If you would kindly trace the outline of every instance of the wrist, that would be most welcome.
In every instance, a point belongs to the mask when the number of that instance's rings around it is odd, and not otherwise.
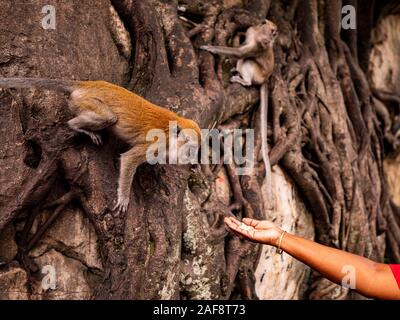
[[[276,248],[278,254],[282,254],[283,250],[282,247],[282,243],[283,239],[287,232],[283,230],[279,238],[278,244]]]
[[[279,228],[277,228],[276,233],[276,235],[269,244],[276,248],[278,248],[280,240],[280,238],[284,232],[285,231]]]

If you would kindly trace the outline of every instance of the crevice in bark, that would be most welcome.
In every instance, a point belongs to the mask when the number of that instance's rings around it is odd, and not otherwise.
[[[400,262],[400,210],[390,201],[383,171],[383,158],[386,143],[396,149],[394,128],[399,112],[400,100],[397,94],[370,88],[367,69],[371,31],[376,21],[377,12],[385,13],[386,7],[373,1],[342,1],[357,6],[358,20],[365,22],[364,34],[340,31],[341,1],[277,1],[255,0],[227,8],[222,0],[203,1],[185,0],[174,2],[163,1],[111,0],[132,39],[133,54],[130,59],[128,88],[158,104],[198,121],[202,128],[254,128],[256,140],[255,158],[259,160],[260,136],[258,108],[259,90],[228,83],[230,74],[225,67],[235,63],[218,58],[198,49],[201,44],[235,45],[240,42],[240,33],[267,17],[276,22],[281,32],[275,48],[276,65],[269,84],[271,114],[268,125],[271,165],[280,164],[295,182],[312,214],[319,242],[382,261],[385,253],[377,238],[381,233],[386,233],[386,255],[395,262]],[[37,244],[41,236],[67,205],[77,206],[93,225],[98,239],[103,271],[96,272],[97,279],[91,282],[94,299],[223,298],[256,299],[254,270],[260,254],[260,246],[232,237],[225,229],[222,220],[224,216],[264,218],[266,209],[263,205],[261,187],[265,168],[260,160],[254,173],[240,177],[235,174],[236,165],[232,164],[192,168],[188,166],[142,165],[136,172],[130,209],[125,215],[115,216],[112,210],[116,187],[117,171],[114,158],[124,147],[114,138],[107,135],[103,146],[96,148],[69,131],[62,123],[67,117],[60,105],[55,114],[48,108],[48,123],[41,122],[41,117],[32,118],[25,109],[7,122],[9,128],[18,122],[21,129],[17,136],[26,146],[23,162],[30,170],[22,181],[19,195],[1,203],[0,231],[20,217],[28,215],[19,243],[19,261],[29,271],[38,271],[26,253]],[[310,298],[346,297],[347,291],[339,289],[315,274],[309,293]],[[226,170],[232,196],[223,204],[215,195],[215,179],[221,170]],[[43,208],[52,212],[52,218],[32,237],[29,232],[35,218]],[[32,97],[24,101],[12,91],[1,92],[1,100],[8,105],[32,105]],[[125,74],[115,78],[110,70],[106,77],[118,83],[125,81]],[[1,71],[10,64],[18,66],[19,59],[0,62]],[[104,75],[100,66],[93,66],[95,76]],[[109,4],[105,1],[97,5],[104,10]],[[36,71],[46,77],[46,68]],[[65,186],[57,185],[59,179],[65,180]],[[69,77],[76,72],[71,68]]]

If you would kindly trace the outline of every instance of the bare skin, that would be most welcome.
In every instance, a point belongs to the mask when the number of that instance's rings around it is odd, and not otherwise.
[[[345,275],[342,271],[342,268],[349,265],[355,268],[356,284],[355,291],[369,298],[382,299],[400,299],[400,290],[389,266],[385,264],[375,262],[366,258],[320,244],[297,236],[289,233],[285,233],[282,239],[280,248],[284,251],[317,271],[334,283],[341,284],[342,280]],[[277,247],[279,246],[279,241],[283,231],[273,223],[269,221],[261,221],[245,218],[241,222],[233,218],[225,218],[226,225],[237,235],[248,240]]]

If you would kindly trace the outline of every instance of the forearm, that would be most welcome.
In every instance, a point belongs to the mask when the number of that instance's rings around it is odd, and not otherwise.
[[[368,297],[380,299],[400,299],[400,290],[393,274],[389,266],[384,264],[374,262],[366,258],[326,246],[317,243],[291,234],[285,233],[273,223],[269,221],[261,221],[245,218],[241,222],[234,218],[225,218],[224,220],[231,230],[240,236],[253,241],[265,244],[279,247],[289,254],[312,268],[333,282],[342,285],[342,281],[346,277],[344,284],[348,285],[363,295]],[[247,228],[242,227],[243,223]]]
[[[223,55],[229,57],[233,57],[241,59],[242,58],[246,58],[252,56],[252,52],[254,56],[254,46],[245,45],[237,48],[221,46],[208,46],[206,45],[201,47],[201,49],[211,52],[211,53]]]
[[[369,259],[340,250],[319,244],[309,240],[290,234],[285,234],[280,247],[287,253],[311,267],[333,282],[338,284],[342,284],[342,279],[346,276],[347,272],[354,272],[355,280],[355,290],[366,296],[382,299],[387,299],[400,298],[400,291],[391,274],[389,266],[373,262]]]

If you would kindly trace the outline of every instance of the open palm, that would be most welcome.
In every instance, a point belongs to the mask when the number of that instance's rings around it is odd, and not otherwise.
[[[237,235],[248,240],[261,243],[270,245],[277,246],[279,238],[282,232],[282,230],[273,223],[269,221],[261,221],[253,219],[248,218],[244,218],[241,222],[234,218],[230,217],[224,219],[227,226]]]

